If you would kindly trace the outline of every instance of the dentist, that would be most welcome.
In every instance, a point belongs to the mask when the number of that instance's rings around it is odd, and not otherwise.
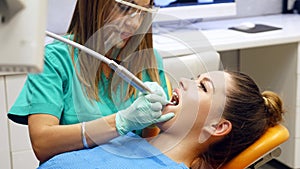
[[[105,143],[114,138],[132,131],[141,134],[141,130],[153,124],[166,121],[175,116],[171,113],[162,115],[161,111],[163,106],[167,104],[167,87],[164,74],[162,60],[154,51],[152,46],[151,21],[155,12],[152,8],[153,0],[96,0],[92,1],[78,0],[68,32],[64,37],[84,45],[113,60],[125,67],[143,81],[152,90],[152,94],[141,94],[133,87],[129,85],[114,73],[107,65],[77,49],[58,41],[48,44],[45,48],[45,62],[44,71],[39,74],[29,74],[26,82],[20,94],[8,113],[8,118],[17,123],[28,125],[32,147],[38,160],[42,163],[54,156],[62,153],[96,146]]]

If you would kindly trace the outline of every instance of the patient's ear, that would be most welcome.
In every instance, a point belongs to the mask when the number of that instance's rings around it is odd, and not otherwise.
[[[213,124],[206,126],[202,128],[202,131],[199,137],[199,141],[200,143],[204,143],[206,140],[212,136],[218,137],[222,138],[221,137],[226,135],[231,131],[232,127],[232,125],[230,121],[224,119],[220,119],[222,120],[217,124]]]
[[[223,119],[215,126],[215,132],[212,134],[215,136],[224,136],[228,134],[231,130],[232,129],[232,125],[230,121]]]

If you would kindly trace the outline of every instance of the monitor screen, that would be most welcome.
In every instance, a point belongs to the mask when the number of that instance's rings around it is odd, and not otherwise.
[[[3,0],[0,9],[0,54],[0,74],[4,74],[8,72],[38,72],[42,71],[43,67],[44,59],[43,61],[44,55],[43,54],[44,46],[47,12],[47,1],[41,0]],[[14,16],[9,14],[15,12]]]
[[[176,0],[154,0],[155,6],[159,7],[158,14],[155,18],[154,21],[161,22],[159,21],[163,21],[186,20],[194,19],[213,18],[231,16],[235,15],[236,13],[236,0]]]

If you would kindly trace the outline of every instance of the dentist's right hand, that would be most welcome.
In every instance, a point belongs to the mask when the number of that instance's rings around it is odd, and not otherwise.
[[[166,121],[174,117],[174,113],[170,113],[162,115],[161,111],[164,105],[168,104],[164,97],[161,96],[156,94],[148,94],[146,95],[139,95],[138,99],[134,101],[134,102],[131,106],[124,110],[119,111],[116,115],[116,126],[117,130],[120,135],[124,135],[131,131],[136,130],[142,129],[149,126],[149,125]]]

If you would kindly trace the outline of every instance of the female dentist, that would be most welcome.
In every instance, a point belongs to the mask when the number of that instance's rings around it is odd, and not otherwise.
[[[110,67],[98,60],[62,42],[55,41],[45,47],[45,62],[44,71],[39,74],[30,74],[19,96],[8,113],[8,117],[16,123],[28,124],[32,146],[38,160],[42,163],[54,156],[61,153],[95,146],[106,142],[120,135],[124,135],[130,131],[138,131],[152,124],[166,121],[174,117],[173,113],[162,115],[161,110],[167,103],[166,93],[167,87],[162,66],[162,59],[154,53],[152,46],[151,19],[154,12],[152,8],[153,0],[96,0],[92,1],[78,0],[68,33],[65,37],[84,45],[111,59],[125,67],[143,81],[153,81],[146,83],[153,92],[149,94],[141,94],[133,87],[124,82],[120,77],[116,76]]]

